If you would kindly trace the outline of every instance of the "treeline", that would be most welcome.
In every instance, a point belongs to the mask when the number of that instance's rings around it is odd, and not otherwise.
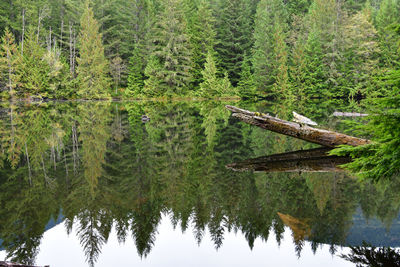
[[[381,96],[387,93],[378,80],[389,70],[395,68],[399,58],[397,46],[400,39],[396,32],[400,26],[399,0],[351,1],[329,0],[299,0],[287,2],[280,0],[107,0],[84,1],[80,0],[32,1],[11,0],[0,2],[0,32],[4,32],[0,54],[1,86],[4,98],[14,94],[22,97],[35,96],[57,98],[106,98],[113,94],[129,98],[148,97],[181,96],[214,97],[235,95],[244,98],[264,97],[289,98]]]

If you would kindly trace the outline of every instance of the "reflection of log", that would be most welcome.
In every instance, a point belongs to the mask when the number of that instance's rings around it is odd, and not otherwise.
[[[226,167],[235,171],[247,171],[249,170],[261,172],[341,172],[344,170],[337,166],[339,165],[351,162],[351,159],[347,157],[332,156],[326,155],[330,148],[316,148],[318,149],[302,150],[293,152],[278,154],[251,159],[227,165]]]
[[[245,122],[271,131],[290,136],[328,147],[334,147],[340,145],[349,145],[356,146],[370,143],[370,141],[368,140],[350,136],[344,134],[331,131],[314,128],[294,122],[285,121],[268,115],[250,111],[227,105],[226,108],[234,113],[231,115]]]
[[[332,115],[332,116],[341,117],[365,117],[369,115],[364,113],[350,112],[339,112],[335,111]]]

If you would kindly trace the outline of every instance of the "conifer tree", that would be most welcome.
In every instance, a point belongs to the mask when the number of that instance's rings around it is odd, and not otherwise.
[[[46,50],[40,46],[37,42],[37,37],[34,31],[31,28],[25,36],[24,45],[24,53],[19,64],[16,67],[16,74],[18,81],[18,85],[17,94],[24,97],[34,96],[41,97],[46,97],[50,96],[49,93],[50,78],[49,75],[51,70],[49,65],[44,59],[45,54]]]
[[[257,93],[256,91],[256,87],[253,74],[251,71],[250,59],[246,54],[245,56],[242,65],[241,69],[240,80],[238,84],[237,89],[239,96],[245,99],[251,98],[255,97]]]
[[[272,95],[276,92],[276,86],[273,85],[276,83],[278,73],[281,73],[280,82],[282,84],[283,72],[284,72],[281,60],[285,61],[287,57],[286,46],[283,35],[285,30],[287,13],[284,8],[283,2],[280,0],[267,1],[269,0],[261,0],[258,5],[255,20],[254,40],[255,40],[252,59],[254,70],[254,76],[257,87],[263,94]]]
[[[4,81],[4,85],[9,97],[12,97],[14,94],[14,89],[16,86],[17,81],[15,76],[15,72],[16,64],[18,64],[18,60],[19,56],[17,48],[15,42],[13,34],[12,34],[7,27],[4,34],[2,38],[2,42],[0,48],[0,73],[1,81]],[[0,86],[4,86],[1,83]]]
[[[275,56],[274,65],[273,64],[275,80],[273,87],[273,93],[279,97],[287,98],[291,98],[292,94],[289,82],[288,73],[288,66],[287,61],[288,54],[286,45],[285,40],[285,36],[283,32],[282,25],[277,21],[274,26],[274,47],[273,51]]]
[[[204,68],[204,65],[209,51],[213,51],[216,44],[216,38],[215,25],[216,21],[212,13],[212,11],[209,0],[201,0],[198,7],[190,19],[188,24],[188,28],[190,44],[192,48],[192,57],[193,67],[191,72],[193,77],[193,86],[197,86],[204,80],[201,74]]]
[[[340,83],[340,78],[342,75],[340,65],[341,67],[343,57],[344,39],[342,33],[345,19],[345,15],[342,10],[340,2],[333,0],[316,0],[311,7],[309,13],[308,17],[310,25],[309,35],[314,36],[308,39],[314,41],[319,40],[323,55],[322,63],[325,68],[324,72],[326,76],[325,82],[329,90],[326,90],[319,92],[319,96],[323,94],[331,96],[343,96],[343,92],[341,92],[342,86]],[[311,54],[312,58],[316,56]]]
[[[396,25],[400,23],[400,12],[399,8],[400,6],[400,2],[396,0],[383,0],[380,5],[380,7],[376,14],[375,23],[377,29],[380,37],[380,43],[381,49],[383,53],[383,60],[386,66],[390,66],[396,63],[400,58],[399,54],[397,50],[400,39],[399,35],[394,33],[391,28]]]
[[[217,76],[217,70],[214,58],[213,57],[212,52],[209,51],[207,55],[206,62],[204,68],[201,73],[204,80],[200,85],[199,95],[203,97],[207,97],[208,98],[214,96],[218,96],[220,92],[219,93],[220,85],[220,81],[218,77]]]
[[[252,27],[253,29],[252,18],[252,7],[253,1],[237,0],[219,0],[216,12],[218,14],[217,21],[217,41],[216,50],[218,54],[219,64],[223,70],[228,72],[230,80],[235,87],[239,81],[242,62],[245,53],[250,54],[250,49],[253,43],[252,34]]]
[[[162,80],[160,76],[161,70],[162,72],[162,67],[157,56],[151,56],[145,69],[144,73],[147,78],[144,82],[143,94],[146,96],[152,97],[156,97],[161,96],[166,92],[165,88],[162,84]]]
[[[348,21],[343,33],[346,41],[345,46],[346,52],[345,57],[346,69],[344,75],[344,79],[346,79],[346,84],[349,89],[349,91],[345,93],[348,94],[352,97],[356,94],[371,96],[372,93],[378,93],[374,85],[373,78],[377,73],[377,67],[379,62],[380,50],[378,40],[378,34],[372,23],[371,10],[369,6],[366,6],[363,10],[353,15]]]
[[[191,52],[187,35],[186,34],[186,25],[183,12],[181,9],[182,0],[168,0],[163,3],[163,11],[158,17],[156,26],[154,30],[153,41],[154,46],[153,50],[153,54],[158,57],[161,65],[161,68],[157,76],[161,78],[162,83],[160,85],[167,95],[183,95],[186,93],[188,84],[191,80],[190,70],[192,65],[191,60]]]
[[[104,48],[102,44],[102,37],[99,31],[99,23],[94,19],[94,15],[89,0],[85,1],[85,9],[81,19],[81,30],[79,38],[79,58],[77,58],[78,65],[77,70],[77,78],[80,82],[80,86],[78,93],[80,96],[88,99],[102,99],[110,97],[110,81],[108,76],[109,70],[109,64],[104,54]]]
[[[224,76],[221,80],[220,78],[219,89],[219,95],[222,96],[236,96],[237,94],[237,88],[233,87],[230,81],[228,72],[226,71],[224,74]]]
[[[125,92],[125,96],[130,97],[135,97],[139,96],[142,92],[143,86],[144,86],[143,63],[143,58],[141,57],[139,48],[136,46],[130,59],[129,66],[128,86]]]

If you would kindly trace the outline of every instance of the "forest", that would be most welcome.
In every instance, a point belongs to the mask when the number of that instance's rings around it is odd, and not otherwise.
[[[0,2],[0,30],[2,37],[0,52],[0,86],[2,99],[107,99],[114,97],[129,99],[148,98],[194,97],[200,98],[239,97],[244,99],[265,98],[271,99],[328,98],[356,99],[389,96],[393,94],[393,84],[387,78],[397,71],[399,58],[400,1],[396,0],[297,0],[293,1],[275,0],[50,0],[8,0]]]

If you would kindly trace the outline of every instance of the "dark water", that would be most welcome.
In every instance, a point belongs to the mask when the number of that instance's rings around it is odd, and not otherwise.
[[[0,237],[2,244],[2,255],[19,262],[53,265],[48,256],[64,257],[65,266],[85,266],[103,262],[103,250],[109,261],[130,265],[137,259],[139,265],[193,266],[189,259],[206,260],[201,265],[264,266],[293,266],[293,261],[299,265],[310,266],[351,264],[337,257],[349,245],[361,245],[364,240],[375,246],[400,247],[400,179],[378,184],[361,183],[341,170],[321,169],[317,172],[304,171],[300,165],[288,172],[277,171],[271,172],[234,171],[225,165],[261,156],[292,151],[312,149],[318,146],[249,126],[231,117],[224,105],[229,104],[273,114],[286,119],[294,109],[317,121],[321,127],[345,131],[346,125],[329,116],[334,110],[342,108],[341,104],[329,103],[300,105],[256,103],[200,102],[131,102],[126,103],[82,102],[54,103],[3,105],[0,111]],[[142,120],[142,115],[148,116],[150,120]]]

